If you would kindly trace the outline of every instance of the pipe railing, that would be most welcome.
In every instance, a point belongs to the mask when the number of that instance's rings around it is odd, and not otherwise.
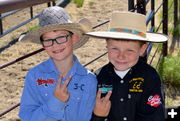
[[[22,10],[20,9],[13,11],[15,12],[11,11],[12,12],[8,14],[7,12],[6,15],[0,15],[0,29],[1,27],[0,32],[0,38],[19,28],[23,26],[37,18],[38,18],[39,15],[33,16],[32,6],[29,5],[37,5],[41,3],[42,5],[43,1],[44,1],[44,3],[52,1],[55,1],[53,0],[40,0],[39,2],[35,2],[38,0],[34,1],[36,0],[32,0],[32,4],[28,3],[28,4],[23,3],[22,5],[24,5],[28,7],[30,6],[30,14],[31,18],[11,28],[4,32],[3,30],[3,26],[2,19],[4,17],[8,17],[6,16],[11,15],[17,12],[18,11]],[[55,5],[59,6],[64,7],[71,1],[69,0],[61,0],[56,4]],[[0,9],[0,12],[2,12],[4,11]],[[9,11],[9,6],[8,7],[7,11],[8,9]],[[12,7],[10,10],[13,10]],[[21,7],[19,8],[23,8],[25,7]],[[21,0],[22,3],[23,0]],[[29,0],[27,1],[31,2]],[[10,1],[9,5],[10,3],[11,3]],[[15,6],[14,8],[16,8]]]
[[[15,26],[4,32],[0,35],[0,38],[4,36],[17,29],[23,26],[24,25],[25,25],[35,19],[38,18],[39,15],[38,15],[34,16],[34,17],[27,20]]]
[[[3,13],[18,9],[27,8],[27,7],[36,5],[49,2],[54,1],[56,0],[1,0],[0,3],[0,13]]]

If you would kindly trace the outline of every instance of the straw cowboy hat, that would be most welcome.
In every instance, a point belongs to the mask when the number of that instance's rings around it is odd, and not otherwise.
[[[166,35],[159,33],[155,33],[147,32],[146,29],[146,16],[138,13],[128,12],[124,12],[117,11],[113,12],[111,17],[109,27],[107,31],[103,31],[89,32],[85,34],[87,35],[99,38],[107,38],[123,40],[134,40],[152,42],[164,42],[168,40],[168,38]]]
[[[79,39],[77,43],[76,42],[73,48],[76,49],[80,47],[86,43],[88,41],[89,37],[85,35],[84,34],[84,33],[92,31],[91,28],[92,30],[91,24],[89,20],[84,18],[84,19],[79,20],[78,22],[74,23],[70,20],[70,18],[66,12],[63,8],[57,6],[53,6],[45,9],[40,13],[39,20],[39,27],[37,30],[31,31],[21,40],[25,40],[40,44],[40,39],[41,35],[47,32],[49,32],[55,30],[64,30],[69,31],[78,35]]]

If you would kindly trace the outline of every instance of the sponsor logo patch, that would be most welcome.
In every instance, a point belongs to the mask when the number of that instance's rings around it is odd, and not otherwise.
[[[151,95],[148,99],[147,105],[148,104],[154,107],[158,107],[161,103],[161,99],[159,95],[155,94],[157,95],[152,96]]]
[[[50,84],[54,84],[56,82],[52,79],[50,79],[44,80],[40,78],[36,81],[39,87],[41,85],[48,86]]]

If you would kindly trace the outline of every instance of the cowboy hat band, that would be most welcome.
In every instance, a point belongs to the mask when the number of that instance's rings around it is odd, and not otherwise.
[[[115,32],[122,32],[134,34],[142,37],[146,38],[146,34],[142,32],[135,30],[128,29],[124,28],[111,28],[110,31]]]

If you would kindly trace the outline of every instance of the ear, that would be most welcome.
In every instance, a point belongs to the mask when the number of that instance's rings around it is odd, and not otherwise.
[[[140,56],[143,56],[146,50],[148,45],[147,44],[143,44],[141,47],[140,52]]]
[[[77,34],[73,33],[72,37],[73,45],[77,43],[79,39],[79,36]]]

